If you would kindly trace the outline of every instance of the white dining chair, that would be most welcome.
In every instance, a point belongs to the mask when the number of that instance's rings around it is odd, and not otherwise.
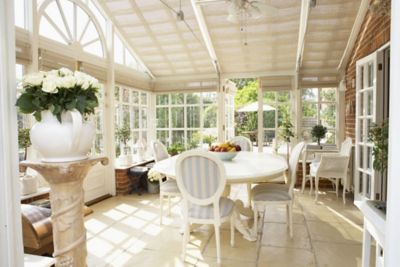
[[[177,197],[181,196],[181,194],[179,190],[177,185],[176,180],[167,178],[166,176],[166,181],[160,181],[160,225],[162,224],[163,212],[163,203],[166,196],[168,199],[168,215],[170,215],[171,209],[171,197]],[[166,159],[170,157],[166,148],[160,141],[155,141],[152,143],[152,147],[154,156],[156,162]]]
[[[351,155],[352,143],[352,139],[348,137],[342,144],[341,149],[339,153],[331,153],[321,154],[319,161],[315,161],[310,164],[310,173],[311,179],[315,176],[315,201],[319,200],[318,199],[319,193],[319,181],[321,178],[325,178],[329,180],[336,185],[336,192],[337,198],[339,195],[339,185],[340,179],[342,179],[343,185],[343,203],[346,203],[345,194],[346,193],[348,168]]]
[[[290,237],[293,237],[293,229],[292,208],[294,201],[294,194],[293,192],[296,181],[297,175],[297,165],[302,151],[304,147],[304,142],[300,142],[294,147],[292,151],[289,159],[288,180],[288,184],[280,184],[266,183],[257,185],[252,189],[251,193],[253,206],[254,218],[254,223],[252,232],[253,236],[257,236],[258,226],[258,213],[265,210],[266,206],[275,205],[285,205],[287,210],[287,222],[289,227]]]
[[[189,240],[189,230],[190,224],[214,224],[218,264],[221,262],[220,241],[220,229],[221,223],[230,220],[231,226],[231,246],[234,246],[234,202],[230,199],[222,196],[226,183],[225,169],[223,164],[220,159],[204,151],[187,151],[179,156],[176,163],[176,176],[178,187],[182,194],[184,227],[183,246],[183,259],[185,259],[186,251],[186,247]]]
[[[240,146],[241,147],[241,151],[253,151],[253,148],[251,140],[249,138],[242,136],[236,136],[229,141],[229,142]],[[246,183],[247,187],[248,201],[248,205],[251,206],[251,196],[250,198],[252,185],[251,183]]]
[[[240,146],[242,151],[253,151],[253,148],[251,140],[249,138],[242,136],[236,136],[229,141],[229,142]]]

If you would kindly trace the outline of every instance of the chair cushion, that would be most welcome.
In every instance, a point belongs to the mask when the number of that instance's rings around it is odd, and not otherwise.
[[[262,184],[254,187],[251,192],[253,201],[288,201],[292,199],[289,194],[288,191],[289,191],[289,187],[285,184]]]
[[[193,204],[189,210],[189,214],[188,214],[190,218],[203,219],[212,219],[214,216],[214,211],[213,206],[212,204],[205,206],[195,205]],[[221,219],[223,217],[229,216],[232,212],[234,208],[234,202],[230,199],[223,197],[222,198],[221,196],[219,204],[220,214]]]
[[[163,182],[160,185],[160,190],[161,192],[174,193],[178,193],[180,192],[178,188],[176,180],[170,179]]]

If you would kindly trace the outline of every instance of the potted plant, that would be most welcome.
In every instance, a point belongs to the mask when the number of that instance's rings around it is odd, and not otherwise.
[[[97,95],[100,85],[96,79],[84,73],[77,71],[73,72],[65,68],[60,69],[47,72],[40,72],[27,75],[23,77],[21,93],[17,100],[16,105],[21,113],[28,114],[33,114],[37,122],[30,131],[30,137],[33,147],[41,153],[43,161],[50,162],[61,162],[85,159],[92,146],[95,133],[94,124],[88,121],[89,116],[94,113],[98,103]]]
[[[372,152],[373,156],[373,167],[376,171],[380,172],[382,176],[386,175],[388,164],[388,151],[389,125],[387,120],[380,125],[373,125],[369,130],[368,137],[369,141],[374,144]]]
[[[21,195],[26,195],[31,194],[37,192],[37,176],[28,174],[25,172],[21,172],[20,175],[20,183]],[[19,148],[24,150],[23,156],[23,160],[27,160],[27,150],[31,145],[31,143],[29,135],[30,129],[22,128],[18,130],[18,140]]]
[[[293,129],[293,125],[290,120],[288,116],[287,115],[285,119],[284,119],[280,128],[280,135],[282,139],[286,142],[287,148],[287,152],[286,156],[287,158],[287,162],[289,159],[289,148],[291,140],[291,138],[295,137],[295,135]]]
[[[180,143],[174,143],[167,148],[168,153],[172,156],[176,155],[184,151],[185,151],[185,150],[184,146]]]
[[[147,175],[148,179],[147,180],[147,184],[148,192],[154,194],[159,193],[160,182],[164,177],[162,174],[152,169],[151,168]]]
[[[316,125],[312,128],[311,135],[316,139],[317,139],[318,146],[321,148],[320,140],[324,138],[325,138],[327,132],[327,128],[322,125]]]
[[[131,132],[130,127],[127,121],[124,121],[123,126],[117,130],[115,134],[118,141],[119,142],[123,145],[123,148],[121,149],[121,153],[118,159],[120,165],[124,165],[124,166],[128,165],[132,163],[132,156],[130,155],[129,154],[127,145],[131,138]]]

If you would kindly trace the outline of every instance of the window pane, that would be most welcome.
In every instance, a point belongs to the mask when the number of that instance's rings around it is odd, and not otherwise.
[[[336,122],[336,105],[334,104],[322,104],[320,114],[321,124],[328,128],[335,128]]]
[[[157,130],[157,140],[158,140],[164,144],[164,145],[168,145],[169,133],[168,131],[162,130]]]
[[[187,94],[186,99],[186,103],[189,104],[199,104],[200,102],[200,94],[198,93],[189,93],[191,94]]]
[[[160,94],[162,95],[157,95],[156,98],[156,104],[159,105],[168,105],[169,103],[169,95],[167,94]]]
[[[277,92],[277,101],[279,102],[283,102],[283,103],[291,101],[290,100],[290,92]]]
[[[187,149],[190,149],[197,148],[201,140],[201,136],[199,131],[187,131]]]
[[[22,28],[25,28],[25,1],[23,0],[14,0],[14,7],[15,15],[14,13],[15,19],[15,25]]]
[[[367,101],[366,103],[367,107],[366,105],[366,111],[367,111],[366,115],[373,115],[373,91],[367,91],[366,94],[367,99],[365,100]]]
[[[114,93],[115,99],[117,102],[121,100],[119,99],[120,95],[120,89],[117,85],[115,88],[115,92]]]
[[[213,105],[209,105],[211,106],[205,106],[203,107],[204,111],[203,115],[204,121],[204,128],[216,128],[217,126],[217,106]]]
[[[302,126],[305,127],[313,127],[313,126],[318,124],[317,117],[317,104],[311,103],[303,102],[302,109],[303,118],[302,119]]]
[[[329,129],[326,134],[325,138],[321,140],[322,143],[331,144],[335,144],[335,130],[333,129]]]
[[[360,89],[364,89],[364,66],[361,66],[360,69]]]
[[[264,111],[263,114],[263,127],[266,128],[274,128],[276,127],[275,122],[275,116],[276,110],[272,110],[268,111]]]
[[[123,113],[122,117],[123,121],[123,124],[126,124],[130,126],[130,113],[129,106],[127,105],[123,105],[122,108]],[[121,125],[120,125],[121,127],[123,126]]]
[[[368,66],[368,87],[372,87],[374,84],[374,67],[372,63],[369,63]]]
[[[209,92],[201,94],[203,95],[203,103],[206,104],[216,104],[217,102],[217,93],[213,92]]]
[[[276,135],[275,130],[267,130],[265,131],[264,132],[264,141],[266,146],[271,146],[272,144],[273,139],[277,138],[276,137]]]
[[[142,124],[140,128],[142,129],[146,129],[147,127],[147,108],[142,108],[141,114],[142,116]]]
[[[167,118],[169,117],[168,112],[168,108],[157,108],[156,110],[156,114],[157,128],[168,128],[169,119]]]
[[[122,93],[122,101],[126,103],[127,103],[131,102],[129,100],[129,91],[131,91],[125,88],[123,88]]]
[[[285,103],[287,104],[282,104],[278,105],[277,109],[278,111],[278,127],[280,127],[285,119],[288,118],[290,119],[290,110],[289,112],[290,106],[290,102]]]
[[[182,144],[186,143],[183,141],[185,140],[184,136],[184,132],[183,130],[180,130],[176,131],[172,131],[172,142],[173,144],[177,143]]]
[[[139,108],[137,107],[132,107],[131,111],[132,125],[134,129],[139,129]]]
[[[175,105],[178,104],[184,104],[184,94],[182,93],[173,93],[175,94],[171,94],[171,104]]]
[[[336,88],[322,88],[320,92],[320,95],[321,101],[326,102],[336,102]]]
[[[141,105],[147,105],[147,93],[143,92],[141,92]]]
[[[306,89],[302,90],[302,100],[305,101],[318,101],[318,89],[316,88],[308,88],[310,89]]]
[[[200,107],[187,107],[187,128],[200,128]]]
[[[367,164],[366,168],[371,170],[372,168],[372,149],[371,147],[367,147]]]
[[[363,146],[359,146],[359,167],[363,169],[364,167],[364,148]]]
[[[131,103],[135,104],[139,104],[139,92],[135,91],[131,91]]]
[[[171,108],[171,120],[172,122],[171,127],[174,128],[184,128],[184,107],[175,107]]]
[[[362,92],[360,92],[359,95],[360,107],[359,105],[360,110],[359,108],[360,116],[361,116],[365,115],[365,111],[366,113],[364,106],[364,93]]]
[[[263,103],[266,104],[271,105],[273,107],[275,104],[275,96],[276,96],[275,92],[268,91],[263,93]]]

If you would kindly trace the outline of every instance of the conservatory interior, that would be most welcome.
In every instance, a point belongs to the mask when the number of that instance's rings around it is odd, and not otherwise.
[[[400,210],[396,205],[400,199],[399,138],[400,120],[394,120],[400,108],[395,99],[400,99],[400,76],[391,74],[400,71],[400,38],[393,33],[400,30],[400,2],[387,0],[121,0],[0,0],[0,223],[0,266],[265,266],[399,266],[400,256],[398,250]]]

